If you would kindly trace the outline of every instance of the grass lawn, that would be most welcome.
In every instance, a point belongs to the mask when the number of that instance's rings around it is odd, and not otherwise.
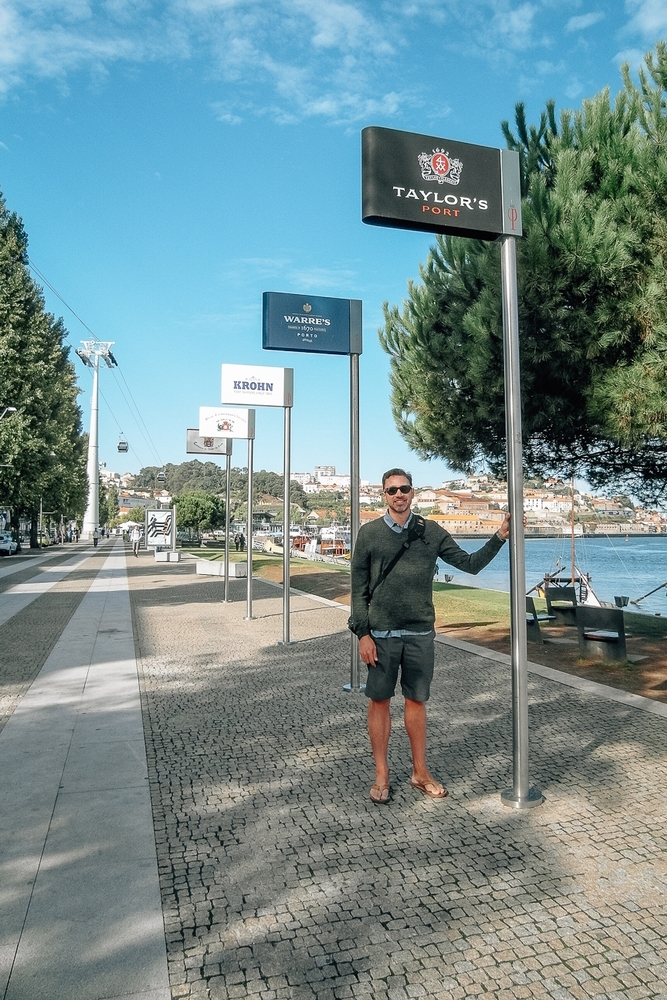
[[[542,633],[547,641],[542,645],[532,642],[528,643],[528,659],[536,662],[667,703],[667,618],[625,612],[628,653],[634,660],[623,665],[580,659],[575,628],[564,626],[542,627]],[[434,583],[433,596],[436,613],[436,632],[509,654],[509,594],[468,586]],[[290,562],[291,583],[294,588],[349,605],[350,576],[348,567],[293,558]],[[255,552],[253,556],[253,574],[273,582],[282,583],[282,556]],[[224,549],[188,549],[197,557],[217,560],[224,559]],[[247,554],[234,551],[229,553],[231,561],[246,561]],[[546,611],[546,601],[535,597],[536,610]]]

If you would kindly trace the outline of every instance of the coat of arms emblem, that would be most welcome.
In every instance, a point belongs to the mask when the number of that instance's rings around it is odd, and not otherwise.
[[[418,155],[418,159],[423,179],[429,181],[436,181],[440,184],[445,183],[458,186],[463,168],[463,162],[457,158],[451,158],[445,150],[436,148],[430,154],[423,152]]]

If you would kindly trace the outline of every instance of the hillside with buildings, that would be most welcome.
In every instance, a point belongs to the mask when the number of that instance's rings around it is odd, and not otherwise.
[[[527,536],[539,536],[570,533],[573,527],[575,534],[635,534],[667,532],[667,512],[635,506],[629,497],[602,497],[587,493],[569,483],[554,479],[526,481],[524,492]],[[453,535],[488,536],[497,530],[507,509],[507,484],[485,474],[448,481],[437,487],[416,488],[414,509],[439,523]],[[293,502],[293,523],[305,526],[326,523],[344,524],[349,514],[350,475],[337,473],[335,466],[322,465],[309,472],[296,472],[291,477],[303,499],[303,503]],[[120,475],[102,468],[100,473],[101,481],[106,488],[113,487],[118,491],[120,515],[129,514],[134,508],[151,506],[156,503],[168,506],[178,491],[169,483],[155,483],[155,489],[147,489],[145,476]],[[380,517],[385,508],[381,485],[360,480],[361,523]],[[282,490],[274,488],[271,493],[256,492],[255,513],[266,523],[272,523],[278,529],[281,516]],[[258,472],[258,476],[270,476],[277,481],[279,474]]]

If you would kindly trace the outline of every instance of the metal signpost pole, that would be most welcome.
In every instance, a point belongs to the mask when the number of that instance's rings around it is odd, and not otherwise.
[[[360,479],[359,416],[359,355],[351,352],[350,357],[350,520],[351,529],[350,550],[350,559],[353,555],[360,526],[360,508],[359,501]],[[344,690],[350,692],[365,690],[365,685],[361,685],[359,681],[360,668],[359,655],[359,644],[357,636],[350,632],[350,682],[344,686]]]
[[[225,503],[225,545],[224,568],[224,602],[229,603],[229,556],[230,534],[230,508],[231,486],[231,455],[228,447],[226,458],[226,480]]]
[[[252,607],[252,535],[253,513],[253,447],[254,443],[253,439],[249,437],[247,442],[248,446],[248,481],[246,538],[247,550],[247,609],[246,620],[253,620]]]
[[[177,509],[175,505],[172,508],[172,551],[176,553],[177,531]]]
[[[516,239],[522,235],[520,162],[517,151],[478,146],[444,138],[369,126],[362,131],[362,221],[372,224],[501,242],[508,488],[509,509],[511,514],[510,551],[513,736],[513,788],[501,793],[502,803],[517,809],[534,807],[544,801],[540,791],[530,787],[528,765],[527,659],[525,603],[525,551],[523,527],[523,491]],[[443,198],[437,196],[441,183],[448,183],[454,189]],[[460,208],[444,209],[442,203]],[[418,189],[423,202],[415,194]]]
[[[291,546],[290,529],[290,479],[291,473],[290,469],[291,461],[291,406],[284,406],[284,494],[283,519],[283,644],[290,644],[290,550]]]
[[[518,305],[516,254],[516,237],[504,235],[501,239],[501,252],[504,346],[508,488],[508,506],[511,517],[510,532],[510,592],[513,735],[513,787],[502,792],[501,799],[504,805],[519,809],[531,808],[543,802],[540,790],[530,787],[528,756],[527,644],[525,604],[525,545],[523,523],[523,485]]]

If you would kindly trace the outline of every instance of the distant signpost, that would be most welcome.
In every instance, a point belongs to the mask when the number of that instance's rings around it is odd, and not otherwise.
[[[263,295],[263,349],[350,356],[350,493],[351,555],[355,546],[360,524],[359,497],[360,466],[359,455],[359,357],[362,352],[362,300],[266,291]],[[344,687],[349,691],[360,691],[364,687],[359,682],[358,639],[351,633],[351,660],[350,683]]]
[[[214,456],[227,456],[232,454],[232,439],[228,437],[216,436],[212,435],[208,436],[201,436],[198,428],[187,428],[187,434],[186,453],[190,454]]]

